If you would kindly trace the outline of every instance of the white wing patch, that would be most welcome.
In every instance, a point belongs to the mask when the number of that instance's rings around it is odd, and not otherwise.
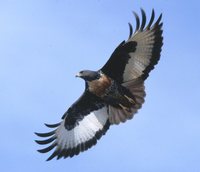
[[[51,132],[47,133],[36,133],[38,136],[43,137],[47,137],[52,136],[52,137],[46,140],[39,141],[35,141],[39,144],[47,144],[51,143],[53,144],[44,149],[38,150],[39,152],[44,153],[45,153],[55,148],[55,150],[53,153],[47,160],[50,160],[57,156],[57,160],[58,159],[62,157],[66,158],[67,157],[71,157],[75,155],[77,155],[81,152],[86,150],[96,144],[97,140],[101,138],[101,136],[105,134],[105,133],[108,129],[110,124],[108,120],[108,112],[107,107],[104,107],[100,109],[95,111],[91,112],[87,115],[80,121],[78,123],[73,129],[69,130],[66,129],[64,125],[64,120],[58,125],[59,124],[51,125],[46,125],[52,128],[57,126],[57,129]]]
[[[155,56],[160,56],[160,54],[154,54],[154,52],[153,51],[157,40],[157,36],[160,40],[160,47],[162,44],[162,37],[159,37],[160,36],[162,31],[161,30],[162,23],[159,23],[161,19],[162,16],[160,16],[153,26],[151,26],[153,22],[154,18],[154,11],[152,11],[152,15],[149,24],[145,27],[147,28],[143,29],[146,23],[146,16],[143,10],[141,10],[142,14],[142,23],[140,26],[140,21],[138,16],[135,12],[134,14],[136,18],[137,24],[135,33],[132,36],[132,26],[129,24],[131,32],[130,33],[129,40],[128,38],[127,43],[133,41],[137,43],[136,48],[137,49],[133,52],[129,53],[130,58],[127,65],[126,65],[123,76],[123,80],[124,82],[141,77],[144,73],[145,69],[149,66],[153,58],[154,59],[158,58],[160,58]],[[158,49],[160,48],[159,46]]]
[[[128,62],[128,63],[125,68],[124,75],[123,73],[124,82],[129,81],[133,79],[135,79],[139,77],[143,74],[143,72],[149,64],[152,57],[153,44],[155,43],[154,39],[154,35],[152,35],[152,33],[148,35],[146,35],[150,37],[146,37],[145,32],[138,31],[136,34],[137,38],[133,37],[127,41],[135,41],[137,42],[137,46],[135,52],[129,54],[131,57]],[[146,31],[149,32],[151,31]]]
[[[104,107],[103,108],[96,111],[92,112],[83,118],[75,128],[69,131],[65,129],[64,122],[65,121],[62,121],[56,132],[57,142],[58,148],[60,145],[60,149],[65,149],[77,147],[80,144],[86,142],[92,138],[94,137],[97,132],[102,130],[108,118],[107,109],[108,108]]]

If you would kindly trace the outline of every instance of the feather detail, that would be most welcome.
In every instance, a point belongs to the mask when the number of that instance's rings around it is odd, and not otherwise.
[[[109,120],[111,124],[119,124],[120,122],[124,122],[128,119],[132,119],[135,113],[137,113],[138,109],[140,109],[141,108],[143,103],[144,103],[144,98],[146,94],[145,93],[145,89],[143,80],[141,78],[139,79],[134,80],[121,84],[125,87],[132,93],[135,98],[134,104],[131,108],[127,110],[127,109],[122,107],[120,108],[112,107],[114,106],[109,106]]]
[[[119,83],[130,81],[134,79],[141,78],[144,80],[149,76],[150,71],[154,69],[154,67],[158,62],[160,58],[161,49],[163,44],[162,27],[162,23],[161,21],[162,17],[162,13],[154,23],[155,13],[153,9],[149,22],[146,24],[147,18],[146,20],[146,15],[143,9],[141,9],[141,20],[137,13],[133,12],[136,22],[135,32],[133,32],[133,27],[129,22],[129,36],[127,41],[124,41],[115,49],[107,63],[102,67],[101,71]]]
[[[109,124],[108,118],[107,107],[103,107],[97,110],[93,111],[92,111],[80,121],[78,123],[73,129],[69,130],[65,128],[65,119],[63,120],[53,133],[52,137],[45,140],[36,140],[37,143],[41,145],[51,144],[51,145],[43,149],[37,150],[41,153],[46,153],[50,151],[55,148],[55,149],[51,155],[47,160],[48,161],[52,159],[57,156],[57,159],[60,159],[62,157],[66,158],[68,157],[72,157],[90,148],[98,142],[96,141],[102,137],[109,128],[110,122]],[[37,135],[43,137],[43,136],[47,136],[50,134],[38,134],[37,132]],[[51,125],[46,125],[51,128],[53,126]]]

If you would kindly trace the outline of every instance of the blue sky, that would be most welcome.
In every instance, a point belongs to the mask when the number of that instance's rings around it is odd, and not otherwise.
[[[1,157],[0,170],[21,172],[26,171],[46,171],[50,172],[61,171],[81,171],[94,172],[106,171],[163,172],[200,172],[200,103],[199,99],[200,95],[200,63],[199,54],[200,2],[196,0],[187,1],[161,0],[148,1],[142,0],[90,0],[86,1],[74,0],[0,0],[0,7],[0,87],[0,119],[1,141],[0,147]],[[48,130],[42,123],[54,123],[59,122],[62,115],[67,109],[80,95],[84,89],[83,81],[74,77],[77,72],[83,69],[99,69],[106,61],[115,48],[120,42],[128,37],[128,22],[135,22],[131,10],[139,12],[140,7],[144,8],[148,18],[153,7],[158,17],[162,11],[164,26],[164,43],[161,60],[146,82],[146,102],[134,119],[124,124],[112,127],[96,146],[74,158],[56,161],[46,162],[47,154],[40,154],[35,150],[42,148],[33,141],[38,138],[32,133],[43,132]]]

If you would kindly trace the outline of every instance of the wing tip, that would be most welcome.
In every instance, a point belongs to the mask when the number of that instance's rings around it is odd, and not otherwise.
[[[129,35],[128,39],[130,39],[133,33],[133,28],[131,24],[132,23],[128,23],[129,27]]]
[[[56,130],[53,130],[53,131],[45,133],[39,133],[35,132],[34,134],[40,137],[48,137],[54,135]]]
[[[134,11],[132,11],[132,12],[135,17],[136,21],[136,25],[135,32],[133,33],[135,33],[139,30],[140,26],[140,20],[138,14]]]
[[[49,161],[55,158],[58,160],[61,158],[66,158],[70,157],[70,158],[86,150],[87,150],[96,144],[99,139],[104,135],[109,128],[110,125],[108,119],[105,123],[105,124],[102,129],[99,129],[95,134],[95,135],[84,142],[81,143],[77,145],[72,148],[68,147],[68,148],[66,147],[62,149],[61,148],[58,143],[57,138],[55,135],[55,131],[51,132],[50,132],[53,136],[45,140],[35,140],[36,143],[40,145],[44,145],[52,143],[49,146],[42,149],[36,150],[40,153],[46,153],[52,151],[55,147],[55,149],[51,155],[45,160],[48,161]],[[45,137],[49,136],[49,133],[37,133],[35,132],[36,135],[41,137]],[[49,127],[49,124],[48,125]]]
[[[59,149],[55,150],[46,160],[47,161],[49,161],[53,159],[54,158],[59,155],[60,151]]]
[[[146,23],[146,15],[145,11],[141,8],[139,9],[141,9],[142,19],[142,23],[140,27],[140,31],[143,31],[144,28]]]
[[[56,147],[57,143],[55,141],[54,143],[47,147],[46,148],[37,150],[38,152],[42,153],[46,153],[50,151],[55,147]]]
[[[48,144],[55,140],[57,138],[54,136],[50,138],[45,140],[35,140],[36,143],[40,145],[43,145]]]
[[[58,122],[60,123],[53,124],[49,124],[45,123],[45,127],[46,126],[50,128],[56,128],[57,127],[62,123]]]
[[[142,15],[141,22],[142,22],[140,25],[140,17],[138,15],[135,11],[132,11],[132,12],[135,17],[136,22],[136,26],[135,29],[134,34],[138,31],[143,31],[144,29],[145,28],[145,30],[149,30],[152,26],[153,22],[155,18],[155,11],[153,7],[151,14],[151,17],[148,24],[147,23],[146,29],[145,27],[146,23],[146,14],[144,9],[142,8],[140,8],[141,14]],[[154,24],[153,27],[157,27],[155,26],[160,25],[161,28],[163,23],[161,22],[160,24],[160,22],[162,18],[162,13],[161,13],[157,20]],[[129,23],[128,22],[130,32],[129,35],[128,39],[129,38],[130,39],[133,35],[132,31],[133,29],[131,24]]]

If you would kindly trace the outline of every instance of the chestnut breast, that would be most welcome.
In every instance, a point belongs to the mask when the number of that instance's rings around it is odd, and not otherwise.
[[[102,74],[100,78],[96,80],[88,82],[89,90],[91,92],[99,97],[102,97],[104,94],[107,88],[109,88],[111,84],[111,79],[104,74]]]

